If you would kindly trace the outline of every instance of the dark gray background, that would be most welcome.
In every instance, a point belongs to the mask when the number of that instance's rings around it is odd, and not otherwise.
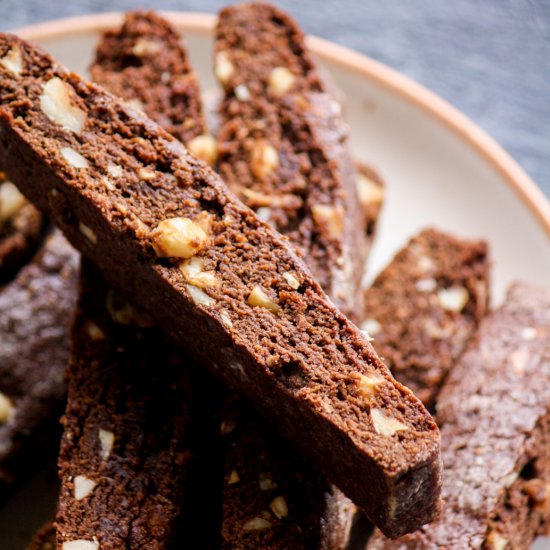
[[[518,161],[550,197],[550,0],[281,0],[274,2],[295,16],[306,31],[351,47],[391,66],[423,84],[456,106],[490,134]],[[124,10],[140,7],[152,7],[160,9],[214,12],[229,2],[211,0],[0,0],[0,29],[5,30],[49,19],[94,12]]]

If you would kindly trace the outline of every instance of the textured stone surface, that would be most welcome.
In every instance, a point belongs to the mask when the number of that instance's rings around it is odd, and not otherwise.
[[[547,100],[550,89],[550,72],[547,67],[550,56],[550,3],[546,0],[462,0],[458,2],[442,2],[438,0],[394,0],[390,2],[378,2],[374,0],[353,0],[321,2],[314,0],[293,1],[285,0],[274,2],[294,15],[306,31],[351,47],[387,64],[425,85],[460,109],[497,140],[527,171],[550,197],[550,135],[543,130],[550,122],[550,104]],[[45,20],[88,13],[131,9],[138,5],[135,0],[77,0],[45,3],[41,0],[1,0],[0,5],[0,31]],[[140,0],[139,6],[166,10],[215,11],[229,3],[216,0]]]

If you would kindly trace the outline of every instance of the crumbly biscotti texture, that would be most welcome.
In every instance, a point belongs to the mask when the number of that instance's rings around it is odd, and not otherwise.
[[[293,548],[298,549],[346,549],[355,506],[337,489],[328,484],[325,477],[317,472],[317,468],[306,461],[268,425],[259,421],[253,411],[241,399],[228,398],[220,431],[224,441],[224,472],[222,542],[222,549],[268,548],[273,549]]]
[[[480,321],[487,311],[489,294],[489,263],[487,243],[480,241],[462,240],[434,229],[426,229],[416,236],[401,250],[367,290],[365,297],[365,319],[361,325],[374,339],[375,348],[397,379],[412,390],[429,408],[433,407],[438,392],[449,369],[454,363],[477,328]]]
[[[368,549],[423,549],[442,548],[465,549],[529,549],[537,533],[550,518],[550,291],[536,288],[526,284],[514,284],[509,291],[505,304],[482,321],[477,336],[451,372],[437,402],[437,417],[441,428],[443,461],[445,465],[443,491],[444,504],[440,519],[417,532],[394,541],[388,540],[378,532],[369,543]]]
[[[71,360],[68,376],[68,404],[62,422],[64,429],[58,464],[61,481],[61,492],[56,520],[58,546],[76,540],[96,541],[101,549],[138,548],[165,549],[174,538],[178,522],[185,522],[180,513],[191,455],[189,451],[189,407],[191,397],[188,371],[183,354],[148,317],[121,298],[104,284],[100,274],[90,265],[83,262],[79,303],[73,328]]]
[[[337,164],[326,166],[336,140],[347,140],[347,128],[341,120],[339,103],[321,80],[305,48],[303,37],[295,22],[271,6],[245,4],[222,10],[217,31],[216,72],[225,90],[225,98],[221,104],[220,169],[230,187],[265,220],[289,238],[300,250],[316,278],[330,293],[338,289],[346,294],[333,299],[349,313],[355,313],[360,304],[349,307],[348,298],[357,294],[365,258],[366,243],[356,246],[364,219],[356,207],[357,192],[345,143],[337,145],[342,155]],[[346,547],[355,506],[267,424],[257,417],[244,400],[229,396],[226,400],[223,417],[224,487],[223,491],[222,548],[232,549],[257,547],[342,549]],[[312,213],[322,198],[327,208],[335,209],[349,225],[330,235],[335,245],[328,246],[328,225],[319,226]],[[269,73],[274,67],[284,79],[288,56],[294,66],[303,66],[294,77],[302,81],[287,90],[272,91]],[[309,109],[306,104],[290,103],[290,96],[295,89],[301,94],[322,91],[326,100],[317,103],[318,109]],[[276,161],[267,174],[259,168],[258,147],[272,152]],[[306,170],[296,160],[306,161],[309,155],[317,155],[319,164]],[[223,67],[231,67],[228,79]]]
[[[57,435],[56,429],[57,414],[61,414],[65,391],[64,376],[68,360],[68,341],[69,325],[74,305],[78,262],[76,253],[60,233],[56,232],[47,238],[43,247],[34,259],[20,271],[17,277],[0,292],[0,494],[4,494],[11,485],[20,478],[26,477],[42,463],[36,458],[42,454],[41,449],[52,444]]]
[[[0,67],[0,161],[8,168],[8,175],[34,203],[48,213],[74,244],[100,268],[108,283],[147,309],[167,331],[222,380],[254,401],[255,405],[387,533],[395,537],[432,519],[439,505],[440,477],[439,434],[436,424],[413,393],[395,381],[360,331],[335,308],[288,243],[236,200],[216,174],[152,121],[127,107],[116,98],[59,66],[47,55],[14,36],[0,34],[0,59],[19,58],[16,70]],[[192,263],[181,259],[195,252]]]
[[[7,283],[14,277],[18,270],[28,262],[35,252],[44,235],[46,225],[43,215],[33,206],[29,204],[13,184],[5,180],[4,174],[0,172],[0,285]]]
[[[56,532],[55,527],[53,523],[47,523],[38,531],[29,545],[26,550],[56,550]]]
[[[188,62],[186,53],[182,45],[182,37],[164,18],[151,11],[136,11],[127,13],[123,25],[119,28],[105,32],[97,47],[95,59],[90,69],[91,78],[96,83],[125,100],[133,107],[144,111],[149,117],[185,144],[196,137],[205,133],[206,128],[202,114],[202,104],[196,78]]]
[[[289,16],[275,7],[265,4],[242,4],[222,9],[216,30],[215,73],[226,91],[220,110],[220,128],[218,134],[218,169],[228,186],[263,219],[289,238],[306,259],[321,286],[344,313],[351,316],[361,311],[361,295],[359,291],[367,250],[366,234],[358,229],[364,226],[364,213],[359,204],[356,175],[348,144],[349,130],[342,117],[340,104],[324,83],[306,48],[303,33]]]
[[[102,548],[167,548],[173,543],[178,531],[188,546],[197,527],[199,515],[189,506],[185,508],[185,496],[198,507],[200,492],[193,484],[203,483],[206,475],[198,469],[197,459],[204,461],[205,456],[199,456],[198,435],[207,439],[219,430],[209,429],[211,410],[201,410],[193,403],[213,393],[200,386],[213,381],[195,373],[194,377],[183,368],[189,361],[188,353],[168,343],[157,329],[133,329],[132,325],[144,323],[142,317],[133,315],[135,308],[125,302],[113,303],[113,296],[101,283],[91,284],[88,279],[101,277],[88,269],[84,275],[85,279],[80,317],[90,314],[104,318],[106,313],[97,308],[90,312],[90,302],[105,302],[115,335],[92,329],[92,337],[108,340],[105,349],[82,348],[78,342],[82,337],[77,330],[74,348],[75,364],[69,372],[69,395],[64,423],[67,428],[59,463],[62,481],[58,520],[60,543],[79,537],[100,542]],[[177,132],[180,138],[192,138],[204,128],[197,82],[186,61],[185,54],[169,24],[154,13],[128,13],[122,27],[103,35],[91,73],[126,98],[140,96],[144,109],[157,119],[161,118],[155,97],[169,97],[172,91],[169,83],[179,76],[182,86],[176,99],[181,119],[188,112],[194,122]],[[90,456],[90,449],[97,447],[97,435],[112,415],[117,417],[115,439],[119,441],[113,463],[103,467],[101,458]],[[87,456],[85,470],[91,470],[96,483],[90,497],[75,501],[74,472],[82,468],[82,455]],[[92,384],[85,383],[89,363],[98,365]],[[163,82],[153,80],[149,71],[153,67],[164,75]],[[201,512],[211,517],[212,503],[202,503]],[[129,375],[137,356],[140,356],[139,373]],[[76,424],[83,435],[76,442],[73,435]],[[142,95],[146,82],[153,88],[150,95]],[[179,122],[172,118],[168,129],[176,130]],[[124,328],[113,326],[113,321],[131,325]],[[128,444],[137,437],[142,438],[142,444]],[[200,542],[207,545],[208,537],[203,533]],[[117,90],[124,74],[124,89]],[[136,54],[143,64],[135,67]],[[191,421],[200,412],[200,422]],[[110,390],[97,392],[103,386],[108,386]],[[156,433],[161,425],[164,434]]]

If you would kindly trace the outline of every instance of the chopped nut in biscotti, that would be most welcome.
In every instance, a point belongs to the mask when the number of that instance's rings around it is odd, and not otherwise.
[[[82,500],[91,494],[98,483],[82,475],[79,475],[74,478],[73,482],[74,486],[74,498],[78,501]]]
[[[255,517],[243,524],[243,531],[254,531],[267,529],[271,528],[272,524],[264,518],[260,517]]]
[[[143,328],[152,326],[153,322],[148,314],[129,303],[126,299],[122,297],[113,290],[108,290],[106,298],[106,308],[111,317],[112,320],[116,323],[124,325],[132,325]]]
[[[69,130],[79,134],[82,130],[86,121],[87,116],[84,110],[77,106],[74,101],[76,94],[73,88],[67,83],[55,76],[45,84],[40,99],[40,106],[43,113],[47,116],[49,120]]]
[[[230,485],[238,483],[240,481],[240,477],[237,471],[236,470],[232,470],[229,476],[228,480],[228,484]]]
[[[103,331],[96,323],[92,321],[88,321],[85,326],[87,333],[91,340],[102,340],[106,337]]]
[[[250,161],[250,168],[254,176],[259,179],[262,180],[268,177],[274,173],[279,163],[279,156],[277,150],[265,140],[262,139],[255,142],[251,152]]]
[[[199,288],[191,284],[187,284],[186,288],[195,304],[207,307],[212,305],[217,301]]]
[[[0,63],[13,74],[17,76],[21,74],[23,70],[23,60],[20,47],[15,46],[3,57],[0,59]]]
[[[365,211],[368,212],[372,206],[378,207],[382,204],[383,198],[383,190],[382,185],[374,181],[359,171],[357,174],[357,192],[359,201]]]
[[[221,52],[216,55],[215,62],[215,69],[214,67],[215,74],[221,84],[225,86],[233,74],[234,72],[234,67],[228,58],[227,54],[225,52]]]
[[[469,295],[467,290],[461,286],[455,286],[448,288],[439,290],[437,295],[440,305],[445,309],[450,311],[461,312],[467,303]]]
[[[382,376],[372,373],[364,374],[354,373],[353,378],[354,379],[357,391],[363,398],[370,400],[378,394],[379,388],[386,380]]]
[[[190,258],[196,254],[206,246],[208,239],[206,232],[196,222],[184,217],[172,218],[160,222],[151,235],[154,248],[158,256],[162,257],[185,258]]]
[[[278,97],[283,95],[289,91],[295,81],[295,77],[287,67],[276,67],[269,73],[268,85],[269,89],[274,95]]]
[[[236,86],[234,91],[235,95],[239,101],[243,101],[244,102],[249,101],[251,97],[250,92],[248,88],[245,84],[241,84],[237,86]]]
[[[197,157],[212,166],[216,163],[217,157],[217,143],[214,137],[210,134],[203,134],[191,139],[187,144],[188,149]]]
[[[101,550],[98,542],[94,541],[79,539],[77,540],[67,541],[62,543],[62,550]]]
[[[100,453],[103,460],[107,460],[111,454],[114,444],[115,437],[113,432],[108,430],[103,429],[99,429],[98,435],[101,449]]]
[[[337,238],[342,235],[344,227],[344,214],[342,208],[323,204],[313,205],[311,209],[313,218],[316,224],[324,230],[329,238]]]
[[[10,182],[4,182],[0,184],[0,226],[7,221],[13,218],[20,210],[26,202],[25,198],[17,188],[17,187]]]
[[[194,257],[184,261],[179,264],[180,269],[184,276],[187,282],[200,288],[215,286],[219,286],[219,281],[214,271],[204,271],[204,260],[198,257]]]
[[[288,506],[286,501],[283,496],[276,496],[270,504],[270,508],[275,516],[280,519],[288,516]]]
[[[255,286],[249,295],[248,302],[251,306],[256,307],[261,307],[267,309],[273,313],[277,313],[280,309],[276,302],[274,302],[260,286]]]
[[[300,286],[300,281],[297,279],[295,275],[289,272],[285,272],[284,274],[283,272],[283,277],[292,289],[297,290]]]
[[[15,412],[15,408],[11,399],[4,394],[5,393],[0,392],[0,424],[4,424],[10,420],[14,416]]]
[[[60,150],[62,155],[69,164],[75,168],[88,168],[89,164],[86,158],[79,153],[73,149],[69,147],[65,147]]]
[[[79,225],[79,229],[80,231],[91,243],[96,244],[97,242],[97,236],[93,230],[88,226],[80,221]]]
[[[501,534],[497,531],[493,530],[487,535],[487,550],[506,550],[509,546],[509,541]]]
[[[262,491],[266,491],[274,489],[278,487],[277,483],[273,479],[271,472],[261,472],[259,478],[259,486]]]
[[[153,41],[142,38],[139,38],[132,49],[132,53],[138,57],[142,57],[148,55],[152,55],[158,53],[162,49],[162,45],[158,42]]]
[[[525,327],[521,329],[521,335],[523,339],[529,341],[534,339],[537,337],[538,333],[536,329],[532,327]]]
[[[373,408],[370,412],[373,425],[377,433],[384,436],[393,436],[396,432],[408,430],[408,426],[394,418],[392,418],[379,408]]]

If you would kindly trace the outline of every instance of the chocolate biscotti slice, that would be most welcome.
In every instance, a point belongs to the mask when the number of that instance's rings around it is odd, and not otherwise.
[[[303,34],[296,23],[285,13],[270,5],[250,3],[227,7],[220,12],[216,33],[215,72],[225,91],[225,97],[221,105],[218,150],[219,171],[228,186],[263,219],[288,237],[303,254],[321,286],[345,314],[352,315],[361,311],[360,286],[367,249],[366,234],[358,229],[364,225],[364,214],[359,204],[356,175],[348,144],[348,127],[343,121],[340,104],[322,79],[306,47]]]
[[[541,527],[550,518],[550,291],[536,288],[526,284],[514,284],[509,291],[504,305],[482,321],[478,335],[451,372],[437,402],[437,418],[441,428],[443,461],[445,465],[443,491],[444,506],[439,520],[415,533],[394,541],[388,540],[378,532],[369,543],[369,549],[430,549],[434,548],[527,550]]]
[[[121,28],[106,31],[97,46],[95,58],[90,70],[92,80],[114,94],[126,100],[129,105],[143,111],[163,128],[194,150],[197,155],[207,161],[216,161],[211,156],[215,144],[211,136],[205,135],[206,127],[202,113],[202,105],[197,79],[189,64],[186,53],[182,45],[182,37],[170,23],[153,11],[136,11],[127,13]]]
[[[43,236],[46,225],[42,214],[27,201],[14,184],[6,180],[4,174],[0,172],[0,285],[5,284],[14,277],[18,270],[30,260],[36,251]]]
[[[64,375],[68,361],[69,325],[74,305],[78,262],[76,253],[60,233],[56,232],[47,238],[42,249],[32,261],[22,269],[14,280],[0,291],[0,495],[4,495],[14,481],[27,476],[44,462],[37,457],[43,456],[43,448],[57,443],[57,420],[62,411],[65,394]]]
[[[186,358],[151,321],[149,317],[121,298],[104,284],[100,274],[90,265],[83,262],[79,303],[72,334],[72,353],[68,379],[68,406],[62,421],[64,429],[59,458],[61,492],[56,522],[58,547],[71,548],[70,542],[81,540],[102,549],[129,548],[166,548],[175,534],[177,523],[186,521],[180,515],[191,456],[189,450],[189,412],[191,393]]]
[[[431,409],[447,372],[456,360],[477,328],[479,322],[487,311],[489,294],[489,267],[488,250],[486,242],[462,240],[434,229],[427,229],[416,235],[378,276],[365,294],[365,318],[361,325],[374,339],[374,346],[396,378],[412,390]]]
[[[218,176],[157,125],[111,95],[62,68],[47,55],[16,37],[3,34],[0,38],[0,59],[12,55],[22,61],[14,71],[0,67],[0,161],[30,200],[48,213],[74,244],[98,266],[110,284],[153,314],[166,330],[221,379],[250,398],[265,414],[388,534],[395,536],[414,529],[433,518],[439,504],[440,476],[439,434],[435,423],[413,393],[395,381],[360,331],[334,307],[289,244],[232,196]]]
[[[327,483],[326,477],[318,473],[318,469],[303,458],[266,422],[261,420],[243,400],[232,396],[226,402],[221,429],[224,446],[224,476],[221,545],[222,550],[254,548],[284,549],[289,548],[298,549],[321,548],[327,550],[346,549],[355,506],[335,487]]]

